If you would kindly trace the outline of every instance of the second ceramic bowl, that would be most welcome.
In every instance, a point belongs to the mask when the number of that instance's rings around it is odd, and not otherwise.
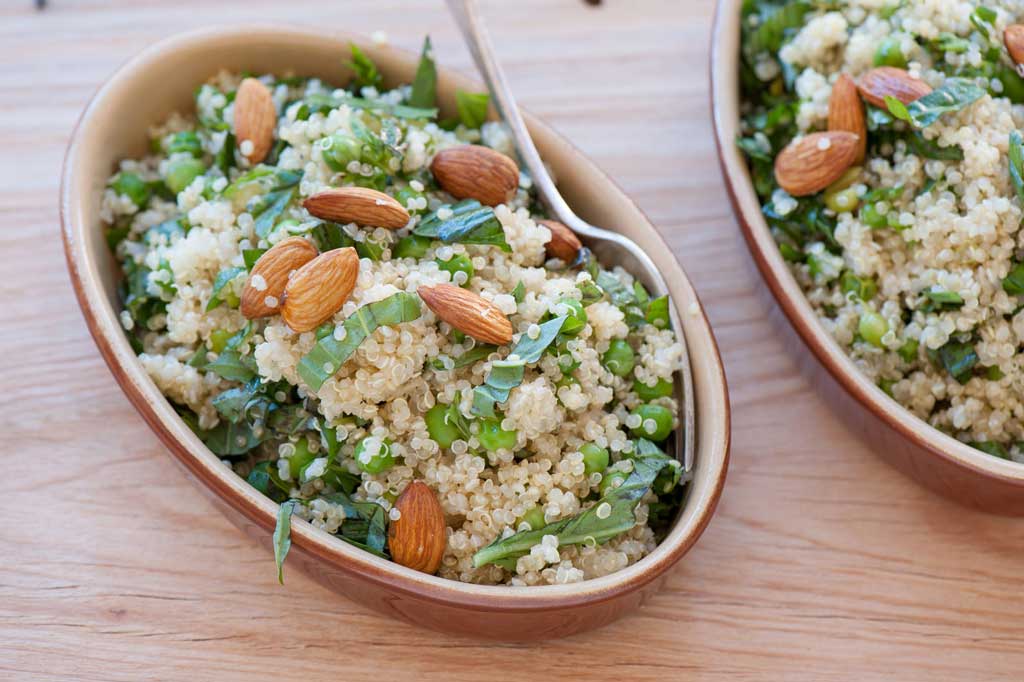
[[[735,144],[739,130],[740,98],[739,86],[740,18],[742,0],[719,0],[713,32],[710,60],[714,128],[722,170],[746,243],[772,295],[816,360],[812,373],[826,400],[872,443],[877,453],[899,469],[932,490],[969,506],[1005,515],[1024,515],[1024,465],[989,456],[935,429],[906,410],[865,377],[822,326],[783,259],[765,221],[745,161]],[[809,357],[798,344],[792,346],[802,361]]]

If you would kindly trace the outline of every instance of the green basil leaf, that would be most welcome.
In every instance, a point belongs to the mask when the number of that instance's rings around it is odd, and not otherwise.
[[[345,331],[344,338],[339,341],[332,333],[319,340],[312,350],[300,360],[297,370],[298,374],[313,391],[318,391],[329,378],[335,374],[342,365],[368,336],[381,326],[392,326],[417,319],[421,313],[420,299],[415,293],[399,292],[380,301],[362,306],[343,322],[341,326]]]
[[[450,205],[446,205],[424,217],[413,230],[414,235],[440,240],[445,243],[456,243],[499,246],[503,251],[510,252],[511,248],[506,241],[503,229],[491,207],[483,206],[477,200],[469,199]],[[445,218],[438,217],[439,212],[450,212],[449,216]]]
[[[254,265],[259,259],[268,249],[254,248],[256,249],[243,249],[242,252],[244,262],[247,271],[251,271]]]
[[[431,42],[428,35],[424,41],[418,66],[412,85],[411,93],[408,100],[410,106],[420,108],[433,108],[436,103],[436,94],[437,76],[436,67],[433,59]]]
[[[248,382],[257,376],[257,370],[255,360],[250,356],[243,356],[235,350],[225,350],[218,355],[216,359],[207,364],[206,369],[214,372],[223,378],[231,381]]]
[[[489,93],[472,93],[457,89],[456,94],[456,103],[460,121],[465,127],[473,129],[480,128],[487,119],[489,103]]]
[[[324,500],[342,507],[346,518],[338,532],[339,536],[380,556],[387,558],[385,551],[387,535],[387,515],[382,506],[375,503],[366,501],[354,501],[346,493],[339,492],[321,496]]]
[[[506,360],[495,361],[484,383],[474,389],[472,412],[478,416],[493,417],[495,404],[507,401],[512,388],[520,385],[523,379],[526,365],[538,362],[544,352],[556,338],[567,318],[563,315],[552,319],[540,325],[540,332],[535,340],[525,334],[521,335],[519,342],[512,349]]]
[[[1024,206],[1024,140],[1019,131],[1015,130],[1010,133],[1008,154],[1010,178],[1017,194],[1019,202]]]
[[[1002,281],[1002,287],[1008,294],[1016,296],[1024,295],[1024,264],[1018,263],[1013,268],[1007,276]]]
[[[379,87],[384,79],[375,64],[355,43],[350,43],[352,58],[347,64],[354,72],[355,76],[355,82],[358,87]]]
[[[256,217],[254,228],[256,235],[261,238],[265,238],[272,230],[278,219],[287,207],[294,195],[295,189],[291,188],[270,193],[265,196],[267,202],[262,210],[252,214]]]
[[[974,83],[970,78],[949,78],[938,88],[905,106],[905,111],[907,118],[902,118],[919,128],[928,126],[935,122],[944,113],[959,111],[984,95],[986,91]],[[890,98],[886,97],[886,101],[889,106],[890,112],[894,114]]]
[[[525,287],[524,283],[521,279],[515,287],[511,293],[513,297],[517,304],[522,303],[525,297]]]
[[[216,308],[223,302],[220,297],[220,293],[225,287],[239,276],[247,271],[243,268],[235,267],[223,269],[214,280],[210,299],[205,309],[208,312]]]
[[[633,461],[633,470],[620,486],[612,489],[593,506],[572,517],[555,522],[539,529],[520,532],[505,538],[500,538],[477,552],[473,558],[474,566],[479,567],[501,560],[523,556],[546,535],[553,535],[558,538],[560,547],[588,543],[602,544],[632,529],[636,524],[635,510],[641,499],[651,488],[661,471],[670,466],[679,468],[679,463],[662,452],[652,443],[642,440],[637,443],[638,450]]]
[[[918,132],[914,132],[906,136],[905,140],[909,151],[918,156],[929,159],[958,161],[963,160],[963,150],[957,145],[941,146],[935,141],[924,138],[922,134]]]
[[[275,560],[277,567],[279,583],[283,585],[283,564],[290,549],[291,545],[290,533],[291,529],[291,517],[298,502],[290,500],[281,504],[278,511],[276,526],[273,536],[273,543]]]

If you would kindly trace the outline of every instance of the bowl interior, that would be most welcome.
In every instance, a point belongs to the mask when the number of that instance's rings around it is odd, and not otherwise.
[[[726,182],[752,255],[778,303],[806,344],[843,388],[907,439],[961,465],[990,476],[1017,481],[1024,480],[1024,466],[982,453],[920,420],[879,388],[862,373],[818,320],[817,316],[779,251],[761,211],[761,205],[753,186],[745,159],[735,144],[739,130],[740,108],[739,64],[740,54],[740,16],[741,0],[719,0],[713,30],[711,65],[712,104],[719,156]]]
[[[155,45],[125,66],[99,90],[80,120],[66,157],[61,202],[66,254],[76,293],[97,345],[128,397],[181,463],[214,492],[270,534],[278,507],[222,465],[188,428],[142,370],[117,322],[116,267],[104,241],[98,216],[103,187],[118,160],[147,152],[147,128],[173,111],[192,112],[194,88],[221,69],[311,75],[341,85],[350,75],[343,63],[349,41],[358,43],[377,63],[390,85],[412,80],[417,55],[374,45],[358,37],[277,26],[249,26],[189,33]],[[686,336],[693,367],[698,416],[696,466],[687,499],[670,534],[654,552],[639,563],[613,575],[572,586],[547,586],[523,590],[463,584],[415,572],[358,550],[300,521],[293,523],[293,545],[320,558],[391,587],[457,603],[541,607],[633,589],[657,577],[690,547],[708,522],[724,481],[728,454],[729,416],[724,375],[714,338],[693,289],[665,243],[636,206],[606,176],[561,137],[528,116],[537,145],[558,176],[563,194],[584,218],[627,235],[648,252],[666,278]],[[438,94],[443,116],[454,114],[455,88],[481,90],[480,84],[439,68]]]

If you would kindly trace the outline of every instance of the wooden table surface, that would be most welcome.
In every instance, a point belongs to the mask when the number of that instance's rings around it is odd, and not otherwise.
[[[485,6],[500,53],[522,102],[553,124],[612,174],[663,229],[706,304],[727,366],[733,405],[734,443],[731,472],[718,513],[699,544],[672,573],[663,591],[640,611],[603,630],[538,646],[496,645],[442,636],[370,613],[292,570],[284,587],[278,586],[272,559],[227,522],[183,476],[116,386],[90,339],[69,287],[58,232],[57,194],[60,163],[71,128],[90,95],[119,64],[158,38],[206,24],[278,20],[364,32],[384,29],[394,44],[413,49],[429,31],[441,64],[470,71],[470,62],[439,0],[402,0],[254,2],[247,0],[54,0],[40,13],[26,0],[0,2],[0,315],[0,446],[6,491],[0,528],[0,680],[444,679],[603,679],[1020,680],[1024,677],[1024,522],[967,511],[931,495],[883,464],[843,422],[825,408],[795,362],[791,340],[759,291],[762,286],[739,239],[714,156],[706,77],[712,0],[607,0],[597,9],[577,0],[493,0]]]

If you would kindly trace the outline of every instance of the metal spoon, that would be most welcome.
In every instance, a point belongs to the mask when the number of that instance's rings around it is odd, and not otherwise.
[[[521,158],[528,170],[540,197],[554,217],[585,239],[588,246],[602,261],[619,264],[636,277],[650,290],[657,295],[669,293],[664,279],[650,258],[631,240],[621,235],[590,225],[575,214],[560,194],[545,167],[526,127],[504,74],[495,57],[475,0],[447,0],[447,4],[461,31],[478,68],[485,80],[499,112],[508,126]],[[676,396],[683,411],[683,430],[675,432],[675,456],[682,461],[686,472],[690,472],[693,466],[695,431],[695,410],[693,402],[692,371],[681,324],[673,308],[671,312],[673,326],[683,346],[682,381],[676,383]]]

